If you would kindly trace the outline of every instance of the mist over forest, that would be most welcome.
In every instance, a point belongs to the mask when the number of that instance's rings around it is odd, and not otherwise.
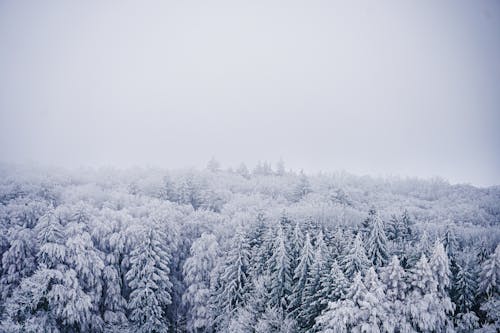
[[[479,188],[469,185],[452,185],[441,179],[358,177],[344,172],[311,174],[286,169],[282,161],[274,165],[263,161],[250,170],[245,164],[224,170],[214,158],[202,170],[82,168],[73,170],[2,165],[0,169],[0,290],[1,332],[443,332],[496,332],[500,326],[499,298],[500,258],[500,187]]]

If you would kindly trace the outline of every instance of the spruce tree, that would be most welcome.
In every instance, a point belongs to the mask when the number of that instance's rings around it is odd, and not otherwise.
[[[367,243],[367,247],[368,257],[373,264],[378,267],[382,266],[387,263],[388,258],[387,243],[387,239],[385,234],[383,221],[381,219],[377,214],[374,215],[372,223],[370,232]]]
[[[312,326],[314,318],[321,312],[321,305],[318,301],[323,297],[318,294],[321,287],[321,277],[327,274],[327,263],[326,259],[328,255],[328,250],[324,241],[322,232],[321,231],[317,238],[316,247],[311,265],[310,265],[306,282],[303,288],[302,302],[297,309],[299,326],[306,329]]]
[[[300,255],[298,260],[298,264],[294,271],[293,282],[293,288],[292,292],[290,296],[290,300],[289,311],[291,311],[292,315],[296,315],[300,313],[300,307],[303,302],[303,294],[305,287],[307,281],[309,277],[311,267],[313,263],[314,254],[310,238],[309,233],[306,233],[304,244],[301,250]],[[300,317],[299,320],[300,323]]]
[[[270,304],[273,306],[278,307],[284,310],[288,309],[289,298],[292,288],[291,263],[290,254],[282,227],[279,225],[273,245],[272,255],[268,262],[271,280],[270,295]]]
[[[423,332],[439,332],[448,330],[452,328],[450,320],[448,316],[454,308],[448,296],[442,294],[441,292],[446,284],[443,275],[436,273],[446,271],[437,263],[442,263],[442,259],[434,259],[433,268],[434,266],[434,272],[431,268],[424,254],[411,271],[410,278],[410,291],[406,311],[408,315],[408,319],[414,329]],[[436,277],[440,279],[439,283],[436,281]],[[437,253],[442,252],[438,249]]]
[[[366,255],[366,253],[361,236],[358,234],[354,240],[351,247],[348,252],[344,257],[342,262],[344,269],[345,274],[347,278],[352,279],[354,275],[358,272],[362,273],[370,266],[370,262]]]
[[[232,239],[230,248],[224,260],[223,269],[221,276],[221,287],[219,291],[217,303],[221,312],[221,317],[217,321],[220,326],[227,327],[230,319],[238,307],[243,303],[244,297],[248,287],[249,261],[250,251],[247,238],[242,230],[238,230]]]
[[[381,307],[376,295],[368,290],[361,278],[361,274],[357,272],[349,289],[345,298],[335,302],[330,302],[328,307],[320,316],[316,318],[316,323],[314,329],[321,332],[380,332],[383,322],[385,314]],[[375,272],[373,269],[368,274],[368,284],[375,290],[380,288]]]
[[[453,300],[456,306],[456,312],[464,314],[474,309],[476,304],[476,296],[478,291],[477,278],[474,269],[473,265],[471,263],[470,259],[466,259],[461,263],[457,264],[457,273],[454,279],[453,296]]]
[[[170,255],[165,248],[165,236],[161,230],[148,226],[141,231],[135,247],[131,254],[130,262],[131,266],[126,275],[131,291],[129,298],[128,305],[130,312],[130,319],[134,326],[136,332],[166,332],[168,327],[165,317],[166,308],[171,304],[171,292],[172,284],[169,277],[170,269],[169,270]]]
[[[407,277],[405,271],[401,266],[397,256],[393,256],[389,264],[381,269],[380,280],[385,289],[386,299],[386,304],[385,306],[388,312],[388,316],[386,324],[390,331],[394,331],[405,332],[409,330],[411,326],[405,317],[405,305],[408,286],[406,282]]]
[[[183,266],[183,272],[184,280],[187,285],[187,288],[182,297],[183,302],[187,308],[187,330],[190,332],[198,332],[210,329],[212,315],[211,314],[209,301],[210,295],[210,273],[214,266],[218,253],[218,244],[215,235],[204,233],[192,244],[190,251],[190,256],[185,262]]]
[[[480,308],[482,312],[486,314],[486,323],[488,323],[490,327],[500,327],[500,252],[500,243],[495,250],[481,266],[481,269],[479,277],[479,290],[482,296],[483,302]]]

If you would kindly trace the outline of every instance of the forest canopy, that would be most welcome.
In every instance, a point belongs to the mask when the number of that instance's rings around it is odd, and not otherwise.
[[[165,170],[152,168],[120,169],[64,169],[0,165],[0,332],[225,332],[484,332],[496,332],[500,327],[500,187],[479,188],[463,184],[452,185],[442,179],[390,178],[359,177],[344,172],[309,174],[286,169],[283,162],[276,164],[260,163],[251,170],[245,165],[224,169],[213,158],[205,169]]]

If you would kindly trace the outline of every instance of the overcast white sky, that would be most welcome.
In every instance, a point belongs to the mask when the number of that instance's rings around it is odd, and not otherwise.
[[[441,176],[453,182],[465,182],[480,185],[500,184],[500,1],[322,1],[314,0],[292,1],[255,0],[249,1],[0,1],[0,160],[7,162],[32,162],[73,167],[81,165],[152,166],[172,167],[203,166],[213,154],[226,167],[244,161],[251,167],[259,160],[277,161],[282,156],[288,167],[310,171],[346,170],[356,174],[418,176],[422,177]]]

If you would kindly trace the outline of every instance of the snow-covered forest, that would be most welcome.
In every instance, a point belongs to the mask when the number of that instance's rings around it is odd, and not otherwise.
[[[497,332],[500,327],[500,187],[478,188],[468,185],[452,185],[441,179],[411,179],[358,177],[343,172],[312,174],[288,170],[283,164],[260,163],[250,170],[243,164],[235,168],[223,169],[212,159],[205,170],[111,169],[91,169],[68,170],[0,166],[0,292],[1,332],[473,332]]]

